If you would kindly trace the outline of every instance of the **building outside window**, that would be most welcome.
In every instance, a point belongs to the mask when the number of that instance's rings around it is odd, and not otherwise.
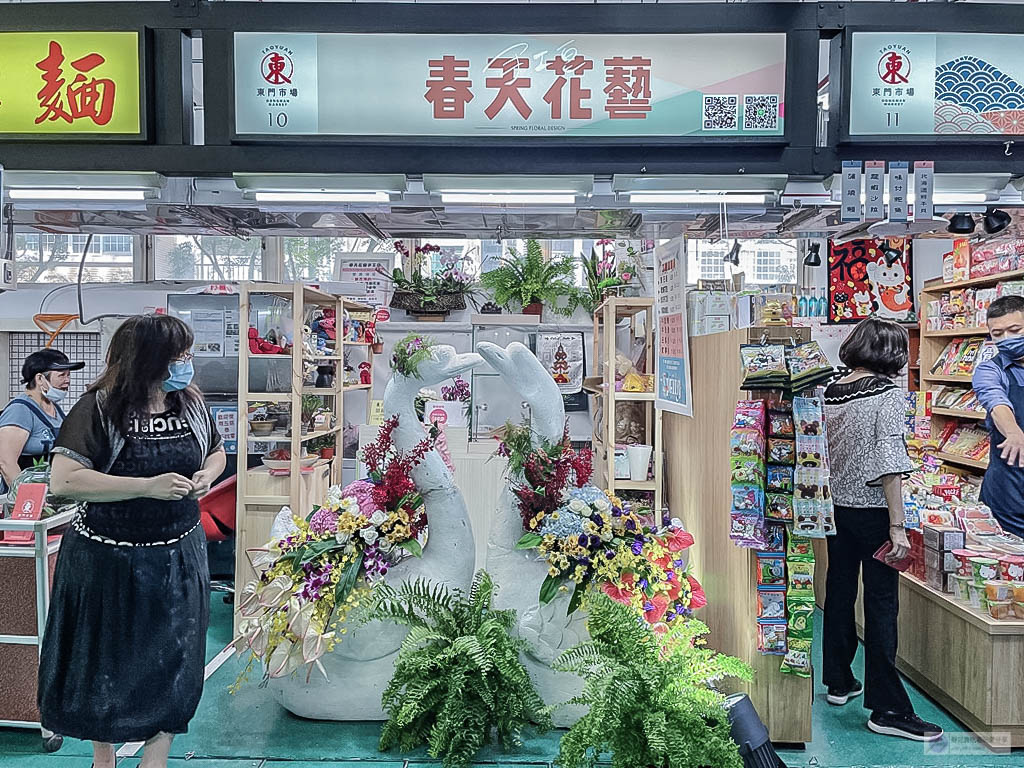
[[[159,235],[153,237],[154,266],[156,279],[209,281],[224,282],[262,279],[262,246],[260,237],[241,238],[226,236],[188,235]]]
[[[31,232],[16,232],[14,239],[14,258],[17,269],[17,279],[19,283],[76,283],[83,252],[90,236],[86,235],[43,234]],[[130,235],[117,236],[95,235],[92,240],[82,273],[83,282],[131,282],[134,278],[134,250],[136,238]]]
[[[695,285],[698,280],[711,280],[728,278],[739,272],[745,273],[747,285],[782,285],[795,283],[797,274],[797,249],[795,240],[740,240],[740,265],[736,267],[725,263],[723,259],[732,247],[732,241],[712,243],[706,240],[687,240],[688,268],[688,282]]]

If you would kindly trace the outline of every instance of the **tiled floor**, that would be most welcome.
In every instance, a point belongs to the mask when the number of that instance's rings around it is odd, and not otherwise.
[[[330,723],[300,720],[280,708],[265,691],[250,683],[235,696],[226,691],[240,669],[233,658],[210,677],[190,733],[175,740],[170,768],[324,768],[359,764],[359,768],[426,768],[432,761],[422,751],[405,755],[381,755],[377,750],[378,724],[369,723]],[[865,728],[866,713],[857,701],[844,708],[832,708],[824,700],[824,692],[818,685],[813,712],[814,741],[804,750],[779,753],[789,768],[925,768],[936,765],[951,768],[1003,768],[1024,766],[1024,753],[993,755],[972,739],[952,742],[946,750],[874,735]],[[90,748],[82,742],[68,741],[57,754],[41,755],[37,732],[0,729],[0,768],[90,768]],[[558,733],[528,738],[519,752],[509,755],[492,748],[481,753],[478,762],[492,766],[547,767],[557,752]],[[211,660],[230,640],[230,609],[214,594],[208,656]],[[916,690],[910,692],[921,717],[941,723],[951,734],[964,730]],[[139,758],[123,758],[118,766],[136,768]],[[820,663],[820,648],[815,649],[816,662]]]

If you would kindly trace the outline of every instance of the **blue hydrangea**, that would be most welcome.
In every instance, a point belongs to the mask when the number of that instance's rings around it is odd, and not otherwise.
[[[542,520],[540,527],[541,536],[552,534],[559,538],[565,538],[577,536],[583,533],[583,518],[565,508],[559,508],[558,513],[558,520],[554,519],[549,515]]]
[[[592,484],[588,484],[580,488],[572,488],[568,493],[569,499],[578,499],[592,506],[597,500],[602,500],[610,506],[610,501],[607,495],[599,488]]]

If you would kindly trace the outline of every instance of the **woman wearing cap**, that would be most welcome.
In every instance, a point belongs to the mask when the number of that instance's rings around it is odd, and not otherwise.
[[[14,398],[0,414],[0,465],[1,485],[11,486],[22,470],[28,468],[39,458],[48,459],[65,417],[59,404],[66,397],[70,382],[70,371],[83,369],[85,362],[71,362],[64,353],[54,349],[44,349],[27,356],[22,367],[22,382],[25,386],[24,393]]]
[[[143,768],[165,768],[173,734],[186,732],[200,700],[203,685],[210,588],[205,539],[197,503],[225,468],[223,443],[198,388],[192,382],[192,331],[179,319],[165,315],[142,315],[127,319],[111,338],[105,372],[69,413],[55,448],[50,482],[56,495],[88,503],[63,540],[55,569],[51,605],[40,656],[38,696],[43,727],[63,735],[93,742],[94,768],[114,768],[114,743],[145,741]]]

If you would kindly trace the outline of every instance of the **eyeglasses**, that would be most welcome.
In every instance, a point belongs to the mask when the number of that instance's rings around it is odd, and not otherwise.
[[[194,352],[188,351],[182,355],[177,358],[172,362],[180,363],[184,363],[191,362],[194,358]]]

